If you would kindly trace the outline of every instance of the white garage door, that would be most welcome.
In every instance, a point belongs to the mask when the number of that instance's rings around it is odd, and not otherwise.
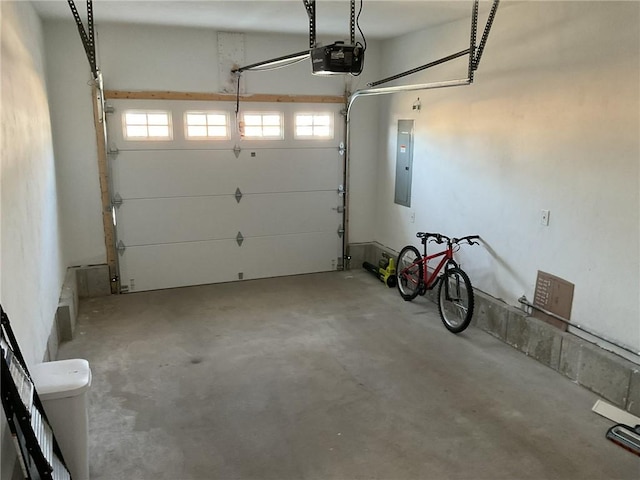
[[[237,132],[234,102],[165,101],[159,100],[111,100],[115,111],[109,116],[110,150],[118,149],[111,157],[112,190],[119,206],[115,209],[121,287],[123,291],[138,291],[335,270],[342,256],[342,241],[338,232],[342,222],[340,187],[343,177],[343,160],[340,147],[344,135],[340,104],[285,104],[241,103],[242,136]]]

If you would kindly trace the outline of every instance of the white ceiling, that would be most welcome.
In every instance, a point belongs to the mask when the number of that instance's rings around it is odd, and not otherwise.
[[[102,22],[115,22],[196,27],[225,31],[308,34],[308,18],[302,0],[236,0],[232,1],[214,0],[93,0],[94,21],[97,26]],[[368,39],[385,39],[427,27],[446,23],[463,18],[471,18],[472,0],[451,0],[445,1],[423,0],[365,0],[360,18],[360,26]],[[319,37],[330,35],[340,39],[349,38],[349,2],[345,0],[317,0],[316,5],[316,32]],[[74,19],[66,0],[32,1],[42,19]],[[86,24],[86,1],[74,0],[81,17]]]

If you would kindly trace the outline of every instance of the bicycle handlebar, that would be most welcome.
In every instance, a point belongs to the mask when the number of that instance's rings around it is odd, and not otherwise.
[[[458,244],[465,241],[471,245],[478,244],[480,243],[472,241],[480,238],[480,235],[471,235],[459,238],[451,238],[445,235],[438,233],[421,232],[417,232],[415,237],[421,238],[425,241],[430,238],[433,238],[435,242],[439,244],[447,242],[453,244]]]
[[[461,242],[466,241],[468,244],[473,245],[477,245],[480,243],[472,240],[480,239],[480,235],[470,235],[464,237],[458,238],[454,238],[451,240],[453,244],[454,243],[458,244]]]

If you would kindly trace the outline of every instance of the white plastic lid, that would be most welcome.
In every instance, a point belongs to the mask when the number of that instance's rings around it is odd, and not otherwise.
[[[65,398],[77,396],[87,391],[91,384],[91,372],[88,361],[83,359],[69,359],[42,363],[35,365],[30,371],[36,390],[42,400]]]

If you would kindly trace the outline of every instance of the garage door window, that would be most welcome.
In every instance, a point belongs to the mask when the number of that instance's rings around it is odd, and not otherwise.
[[[315,138],[320,139],[328,139],[333,138],[333,115],[330,113],[296,113],[295,118],[295,138],[300,139],[311,139]]]
[[[169,112],[163,111],[128,111],[124,113],[124,119],[123,123],[125,140],[172,140],[172,134],[171,116]]]
[[[244,137],[248,139],[267,139],[278,140],[283,138],[282,117],[281,113],[247,113],[243,115],[244,127]]]
[[[189,139],[229,139],[229,122],[227,112],[186,112],[185,117],[185,125],[186,137]]]

